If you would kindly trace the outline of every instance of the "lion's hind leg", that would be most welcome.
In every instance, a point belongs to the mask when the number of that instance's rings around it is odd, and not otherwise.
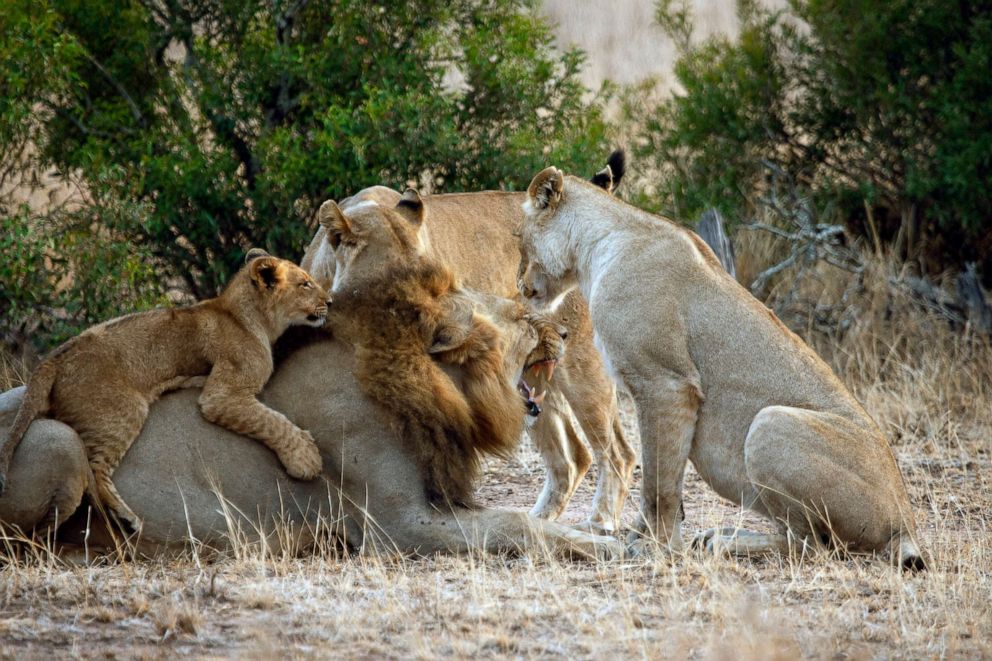
[[[102,506],[134,532],[140,532],[141,520],[126,503],[120,495],[111,479],[112,474],[141,431],[148,414],[149,404],[145,397],[134,391],[117,390],[113,392],[104,392],[92,402],[92,406],[84,422],[74,423],[86,449],[88,459],[93,473],[96,495]]]
[[[855,551],[872,552],[890,551],[895,561],[908,568],[917,568],[922,562],[914,540],[915,528],[905,486],[891,450],[879,431],[868,419],[782,406],[769,406],[759,412],[752,423],[745,444],[745,469],[759,499],[751,506],[781,524],[799,541]]]
[[[569,414],[569,406],[558,390],[549,388],[547,403],[529,431],[532,440],[542,457],[546,468],[546,480],[537,502],[531,510],[531,514],[543,519],[555,520],[561,515],[591,463],[590,455],[579,438]]]

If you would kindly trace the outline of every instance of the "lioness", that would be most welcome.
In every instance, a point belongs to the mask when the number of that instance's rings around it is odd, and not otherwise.
[[[410,445],[397,435],[395,413],[373,402],[365,390],[353,345],[321,330],[299,329],[276,346],[277,368],[259,398],[313,433],[324,461],[323,479],[305,482],[288,479],[272,452],[206,420],[196,412],[197,393],[188,389],[166,394],[151,406],[146,424],[114,475],[115,486],[144,522],[139,550],[149,552],[191,542],[222,548],[234,541],[260,541],[273,551],[298,549],[332,529],[352,548],[419,553],[545,549],[569,555],[614,555],[623,551],[614,539],[589,534],[519,512],[440,505],[430,499],[420,463]],[[80,440],[71,428],[53,419],[32,424],[11,463],[8,492],[0,498],[0,522],[30,530],[54,507],[68,513],[76,509],[82,499],[86,461]],[[503,380],[510,389],[528,363],[552,358],[555,346],[546,327],[522,315],[519,303],[473,294],[471,310],[499,329]],[[0,436],[8,429],[24,393],[23,387],[0,394]],[[81,542],[87,530],[86,512],[80,512],[58,530],[60,541]],[[442,366],[457,390],[464,391],[473,377],[466,366],[453,359]],[[403,393],[407,401],[420,401],[424,421],[437,417],[430,391],[416,397]],[[458,335],[438,333],[450,350],[459,349]],[[103,547],[104,541],[89,536],[89,548]],[[312,338],[294,337],[305,330]]]
[[[618,415],[614,387],[592,342],[592,331],[585,303],[577,292],[567,297],[550,320],[567,328],[569,346],[553,380],[547,385],[541,414],[535,418],[529,432],[547,467],[547,481],[531,513],[552,520],[560,516],[592,461],[568,413],[573,412],[592,447],[598,467],[598,484],[586,526],[599,533],[615,532],[635,463],[635,454],[623,434]],[[376,209],[404,217],[415,233],[415,251],[437,257],[451,266],[466,288],[505,297],[516,297],[520,258],[520,242],[516,233],[522,216],[521,207],[526,193],[496,191],[432,195],[403,200],[400,193],[380,185],[366,189],[340,202],[340,209],[351,218]],[[346,244],[330,228],[320,225],[300,264],[331,289],[341,267],[346,268],[351,256],[367,248],[362,236],[351,237]],[[621,181],[624,167],[623,152],[617,151],[609,157],[609,165],[591,179],[595,185],[611,192]],[[539,364],[525,375],[529,386],[535,389],[534,399],[540,399],[541,368]]]
[[[310,480],[320,472],[321,458],[311,435],[256,399],[272,372],[271,344],[291,325],[322,326],[328,311],[328,295],[303,269],[288,261],[273,257],[255,248],[245,257],[247,262],[218,297],[183,308],[154,310],[120,317],[95,326],[55,349],[33,372],[9,437],[0,451],[0,494],[10,459],[34,418],[46,413],[72,426],[82,438],[93,474],[97,500],[134,530],[140,529],[140,519],[122,499],[110,477],[143,427],[151,403],[165,392],[180,387],[203,386],[198,403],[205,418],[228,429],[258,439],[274,451],[293,477]]]
[[[907,568],[923,568],[907,492],[890,447],[869,415],[814,352],[723,270],[710,249],[695,234],[671,222],[629,206],[588,183],[551,167],[536,175],[528,189],[521,240],[529,260],[522,279],[522,293],[540,308],[553,307],[570,289],[578,287],[588,300],[596,341],[612,373],[629,389],[636,401],[643,448],[642,512],[639,527],[673,549],[680,549],[681,495],[685,462],[690,458],[702,477],[724,497],[775,520],[782,533],[768,536],[715,530],[703,535],[708,544],[742,554],[788,548],[788,534],[819,545],[836,541],[858,551],[890,550],[892,559]],[[646,542],[635,538],[635,550]]]

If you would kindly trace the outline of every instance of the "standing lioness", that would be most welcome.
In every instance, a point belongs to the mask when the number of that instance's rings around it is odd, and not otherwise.
[[[788,535],[818,545],[836,541],[858,551],[890,550],[894,560],[909,568],[923,568],[906,490],[892,452],[875,423],[819,357],[725,272],[710,249],[692,232],[615,199],[596,187],[551,167],[539,173],[529,186],[521,238],[528,262],[521,284],[522,293],[540,306],[552,306],[577,285],[589,303],[595,340],[612,373],[628,388],[636,401],[643,446],[642,518],[638,527],[674,549],[680,548],[682,478],[687,458],[720,495],[778,521],[782,534],[769,535],[719,530],[706,534],[707,543],[740,553],[787,549]]]
[[[312,480],[321,470],[321,457],[311,435],[256,399],[273,371],[271,344],[292,324],[323,325],[328,311],[328,296],[303,269],[288,261],[270,256],[255,248],[247,256],[247,265],[236,274],[220,296],[186,308],[155,310],[121,317],[95,326],[55,349],[33,372],[7,441],[0,450],[0,494],[12,455],[34,419],[45,412],[74,428],[84,443],[93,474],[97,499],[136,531],[141,523],[117,492],[110,476],[143,427],[151,403],[168,390],[194,385],[204,387],[198,403],[205,418],[238,433],[259,439],[275,452],[293,477]],[[59,519],[72,512],[58,512]]]

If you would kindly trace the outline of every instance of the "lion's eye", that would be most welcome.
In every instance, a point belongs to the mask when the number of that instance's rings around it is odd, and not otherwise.
[[[305,281],[301,283],[301,287],[305,289],[311,289],[313,286],[311,282],[309,281]]]

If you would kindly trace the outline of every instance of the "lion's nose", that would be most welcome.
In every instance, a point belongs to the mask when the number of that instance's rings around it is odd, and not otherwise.
[[[333,300],[333,297],[329,295],[328,294],[326,301],[326,303],[328,306],[332,304]]]

